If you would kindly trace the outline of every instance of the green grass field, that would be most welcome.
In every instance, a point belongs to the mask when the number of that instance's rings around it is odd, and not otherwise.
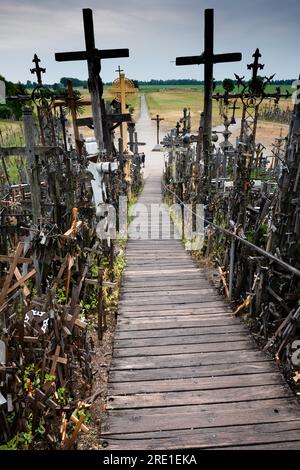
[[[192,131],[196,132],[199,126],[200,115],[203,110],[204,104],[204,93],[203,86],[198,86],[188,87],[180,86],[159,87],[161,86],[149,86],[141,87],[141,90],[145,95],[151,116],[154,117],[158,114],[165,119],[161,123],[161,127],[165,130],[176,126],[177,121],[182,117],[184,107],[189,108],[191,112]],[[213,125],[221,124],[222,120],[219,113],[219,103],[213,99]],[[292,104],[291,99],[281,99],[278,106],[285,108],[292,108]],[[240,108],[236,110],[235,117],[241,117],[242,107],[240,101],[236,105]],[[265,90],[269,93],[275,93],[275,86],[268,86]],[[223,93],[224,89],[220,86],[215,89],[214,93]],[[295,90],[290,87],[282,87],[282,92]]]

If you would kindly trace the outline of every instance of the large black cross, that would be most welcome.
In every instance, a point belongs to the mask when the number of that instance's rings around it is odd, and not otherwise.
[[[129,57],[129,49],[116,49],[100,50],[95,47],[95,43],[93,19],[93,14],[91,9],[83,9],[83,18],[85,39],[86,51],[81,51],[56,53],[54,58],[58,61],[63,61],[86,60],[88,65],[89,80],[88,80],[91,99],[93,118],[95,136],[100,150],[104,149],[103,133],[101,111],[101,105],[102,83],[100,78],[101,64],[101,59],[105,59],[123,57]]]
[[[212,115],[212,103],[213,81],[213,65],[217,63],[233,62],[242,60],[242,54],[240,53],[214,54],[214,9],[205,9],[204,16],[204,52],[199,56],[177,57],[176,60],[176,65],[181,65],[204,64],[204,115],[203,138],[204,168],[204,174],[207,181],[209,173],[209,155],[211,147]]]

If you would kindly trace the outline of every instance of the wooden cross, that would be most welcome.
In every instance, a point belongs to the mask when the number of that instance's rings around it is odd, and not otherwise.
[[[125,74],[120,71],[119,76],[119,80],[113,83],[111,87],[107,91],[113,95],[120,96],[121,108],[121,113],[126,115],[126,96],[129,94],[137,93],[139,90],[133,86],[131,81],[125,79]],[[126,122],[122,122],[121,127],[121,135],[122,139],[123,151],[127,151],[127,126]]]
[[[20,257],[24,249],[24,243],[20,242],[17,247],[15,253],[13,257],[7,257],[3,256],[1,257],[2,261],[7,261],[10,263],[10,267],[9,272],[5,279],[2,289],[0,293],[0,306],[4,303],[5,297],[13,291],[20,286],[23,286],[25,297],[29,293],[27,288],[24,283],[29,279],[36,274],[36,270],[34,269],[28,273],[22,276],[17,266],[19,264],[25,259],[27,263],[26,258],[22,258]],[[11,282],[14,276],[15,276],[18,281],[11,286]],[[32,262],[32,260],[29,261]]]
[[[67,358],[61,357],[59,356],[60,352],[60,346],[58,345],[57,344],[56,349],[54,355],[48,356],[48,359],[52,361],[52,363],[50,371],[50,375],[54,377],[56,377],[56,371],[57,365],[58,363],[63,364],[67,364]]]
[[[236,124],[235,117],[235,111],[239,109],[240,109],[240,108],[236,106],[237,100],[238,99],[235,99],[232,107],[228,106],[230,107],[227,109],[233,110],[233,113],[231,119],[230,124]]]
[[[242,57],[241,53],[214,54],[214,9],[205,9],[204,15],[205,19],[204,24],[204,52],[199,56],[177,57],[176,60],[176,65],[181,65],[204,64],[204,114],[203,137],[204,169],[205,182],[208,183],[209,169],[209,155],[211,147],[212,115],[212,103],[213,81],[213,65],[217,63],[234,62],[241,61]]]
[[[33,74],[35,73],[37,77],[37,81],[40,86],[42,83],[42,73],[44,73],[46,72],[46,68],[43,68],[39,66],[40,59],[38,58],[37,54],[34,54],[34,57],[32,61],[33,62],[35,63],[35,68],[30,69],[31,73]]]
[[[88,83],[91,96],[94,127],[95,137],[100,151],[104,149],[103,129],[102,124],[101,106],[102,84],[100,76],[101,66],[101,59],[105,59],[121,57],[129,57],[129,49],[118,49],[100,50],[95,47],[95,43],[93,19],[93,14],[91,9],[83,9],[83,18],[86,50],[84,51],[56,53],[54,58],[58,61],[63,61],[86,60],[88,65],[88,72],[89,76]]]
[[[155,118],[152,118],[150,119],[156,121],[157,129],[157,144],[161,143],[159,141],[159,133],[160,121],[164,120],[164,118],[162,118],[157,114]]]

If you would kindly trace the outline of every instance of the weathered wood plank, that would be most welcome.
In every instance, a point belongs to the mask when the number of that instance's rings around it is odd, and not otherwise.
[[[165,345],[137,347],[128,347],[124,348],[119,345],[115,346],[113,353],[114,358],[134,357],[134,358],[147,356],[148,357],[153,356],[176,355],[183,354],[215,352],[242,351],[253,350],[253,343],[245,338],[245,340],[233,342],[207,343],[197,344],[191,343],[187,344]]]
[[[164,319],[160,318],[156,319],[128,318],[119,318],[119,326],[123,331],[130,330],[159,330],[177,328],[180,330],[185,327],[190,327],[211,326],[216,325],[220,326],[225,325],[238,325],[240,320],[232,318],[229,314],[215,314],[213,319],[210,315],[201,315],[197,317],[190,315],[183,318],[177,316],[173,317],[168,317]]]
[[[159,337],[141,338],[132,338],[132,334],[130,339],[120,339],[116,336],[114,344],[115,349],[130,348],[141,348],[158,346],[179,345],[203,344],[207,345],[211,343],[227,343],[238,342],[247,340],[247,336],[243,333],[224,333],[222,332],[217,334],[211,335],[197,335],[195,334],[191,336],[186,335],[180,336],[175,336],[167,337],[163,336]]]
[[[224,366],[224,364],[213,364],[197,366],[162,367],[158,367],[154,369],[147,369],[117,370],[110,369],[109,374],[109,382],[129,382],[173,379],[177,379],[179,377],[183,379],[188,378],[198,378],[205,377],[226,376],[257,373],[272,372],[276,371],[274,364],[271,360],[269,361],[254,361],[247,363],[229,363]]]
[[[109,426],[103,429],[103,436],[107,432],[119,434],[130,431],[134,432],[157,431],[162,430],[189,429],[193,427],[203,427],[207,428],[217,426],[229,426],[259,423],[265,423],[289,421],[299,421],[300,417],[300,410],[295,401],[288,398],[281,398],[277,399],[237,402],[238,403],[226,403],[206,405],[195,405],[161,408],[151,408],[132,410],[111,410],[110,415]]]
[[[271,373],[265,370],[261,373],[231,375],[208,377],[197,377],[173,379],[123,382],[110,382],[109,391],[111,395],[130,395],[148,393],[201,390],[210,390],[231,388],[238,387],[251,387],[259,385],[278,385],[280,382],[277,371]],[[281,381],[283,384],[283,379]]]
[[[236,426],[212,427],[203,429],[195,428],[187,430],[163,431],[153,432],[117,434],[108,434],[100,441],[108,444],[108,450],[121,449],[136,450],[140,449],[151,450],[162,449],[203,448],[226,448],[229,446],[236,446],[241,443],[245,444],[247,449],[252,449],[254,444],[261,445],[261,449],[266,449],[269,444],[276,450],[279,443],[284,442],[293,449],[299,449],[300,421],[295,420],[291,422],[281,422],[262,424],[253,424]]]
[[[287,386],[272,384],[274,385],[263,385],[248,387],[217,389],[212,392],[211,390],[197,390],[151,393],[123,396],[113,394],[109,394],[107,408],[112,410],[123,409],[141,409],[142,414],[144,408],[155,408],[159,407],[164,408],[174,406],[179,406],[183,404],[188,405],[203,405],[207,404],[212,405],[220,403],[237,403],[245,401],[253,401],[288,397],[292,395],[291,391],[288,391]]]
[[[208,365],[212,365],[234,363],[243,363],[257,361],[266,361],[268,360],[266,355],[259,351],[241,350],[242,351],[216,352],[197,353],[175,354],[166,354],[162,356],[145,356],[120,358],[119,357],[112,361],[111,370],[149,369],[175,367],[199,366]]]
[[[221,326],[213,324],[208,327],[207,326],[195,327],[190,328],[183,325],[182,328],[154,329],[139,330],[134,333],[118,328],[115,334],[115,341],[126,340],[135,339],[133,340],[144,339],[147,341],[155,338],[159,339],[166,340],[176,337],[180,338],[185,336],[190,337],[194,335],[199,337],[199,338],[208,336],[216,335],[217,337],[231,333],[234,334],[245,333],[247,336],[249,332],[238,323],[231,325],[225,325]]]

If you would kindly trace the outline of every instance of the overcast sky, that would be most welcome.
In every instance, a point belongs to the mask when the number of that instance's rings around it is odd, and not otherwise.
[[[300,12],[300,0],[198,0],[41,0],[0,0],[0,74],[13,81],[35,80],[29,69],[35,52],[42,60],[41,65],[48,69],[43,81],[50,83],[57,81],[63,76],[70,76],[84,79],[88,76],[85,62],[55,63],[54,52],[84,50],[82,8],[93,8],[96,48],[130,48],[130,58],[102,60],[102,77],[105,82],[116,78],[115,68],[120,64],[130,78],[144,80],[155,78],[165,79],[172,78],[192,78],[203,79],[203,66],[176,67],[174,61],[176,56],[201,54],[203,47],[203,12],[205,8],[215,8],[215,52],[242,52],[243,56],[242,62],[233,64],[216,64],[214,71],[214,78],[233,77],[233,72],[248,75],[246,64],[252,61],[251,56],[258,46],[261,50],[266,76],[276,72],[276,78],[297,78],[300,71],[299,36]]]

